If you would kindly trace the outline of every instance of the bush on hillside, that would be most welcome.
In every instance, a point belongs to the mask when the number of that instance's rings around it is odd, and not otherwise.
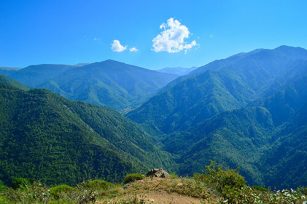
[[[27,178],[15,177],[13,178],[12,179],[11,184],[12,188],[17,189],[17,188],[21,188],[32,185],[33,184],[33,180]]]
[[[61,197],[67,196],[72,193],[75,189],[72,187],[66,184],[62,184],[60,185],[54,186],[49,189],[50,190],[50,194],[55,198],[57,199]]]
[[[7,188],[5,192],[3,192],[3,196],[4,196],[6,200],[11,201],[7,203],[46,203],[49,199],[49,192],[47,187],[41,183],[37,182],[32,182],[31,184],[27,184],[23,186],[19,187],[15,189],[11,188]]]
[[[93,179],[95,180],[89,180],[82,183],[79,185],[83,188],[93,190],[107,190],[115,186],[111,183],[103,180],[97,179]]]
[[[216,162],[211,162],[206,168],[205,172],[206,173],[202,174],[195,175],[195,179],[199,181],[205,182],[209,184],[215,188],[221,195],[231,203],[235,202],[235,200],[237,200],[240,195],[240,191],[245,185],[246,187],[246,182],[243,176],[242,176],[236,171],[232,169],[224,169],[220,166],[215,163]]]
[[[141,180],[145,178],[146,177],[142,174],[136,173],[132,173],[134,174],[127,174],[124,179],[124,184],[125,184],[139,180]]]
[[[257,186],[253,186],[252,188],[258,191],[265,192],[269,191],[269,189],[265,187],[256,185]]]
[[[297,189],[299,190],[298,191],[303,194],[306,195],[307,195],[307,187],[301,187]]]
[[[5,191],[7,188],[4,183],[0,180],[0,192]]]

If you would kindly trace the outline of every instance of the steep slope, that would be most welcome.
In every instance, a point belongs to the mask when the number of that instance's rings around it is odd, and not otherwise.
[[[265,104],[271,112],[275,123],[278,127],[275,131],[270,142],[270,147],[263,155],[261,162],[262,166],[265,171],[265,179],[268,184],[277,187],[284,187],[301,186],[306,185],[307,181],[307,102],[307,94],[306,90],[307,84],[307,62],[306,66],[297,73],[292,73],[296,76],[292,81],[288,82],[286,86],[282,88],[272,97],[268,100]]]
[[[176,132],[163,140],[167,150],[178,156],[178,161],[180,168],[179,173],[183,175],[190,175],[198,171],[202,171],[204,167],[212,160],[229,167],[235,168],[239,168],[241,173],[245,176],[249,183],[254,184],[263,184],[262,172],[257,168],[257,162],[261,157],[262,150],[266,148],[270,138],[270,134],[274,128],[270,113],[268,110],[262,107],[253,107],[246,109],[241,109],[222,113],[217,115],[190,129],[185,132]]]
[[[204,165],[214,160],[220,163],[234,168],[238,167],[250,183],[263,184],[276,187],[292,187],[306,184],[306,161],[305,156],[307,152],[305,143],[306,127],[306,120],[298,120],[294,117],[304,115],[307,101],[307,50],[283,46],[272,50],[256,50],[249,53],[238,54],[226,59],[213,62],[196,70],[190,74],[175,80],[139,108],[129,113],[128,117],[149,127],[150,130],[156,130],[167,150],[175,155],[179,164],[179,173],[183,175],[190,175],[197,171],[201,171]],[[296,161],[298,167],[292,167]]]
[[[295,48],[283,46],[272,50],[256,50],[249,53],[238,54],[223,60],[215,61],[195,70],[191,74],[179,78],[173,81],[156,95],[150,99],[140,107],[133,111],[128,113],[128,117],[139,123],[145,124],[164,133],[171,133],[175,131],[182,131],[201,121],[223,112],[241,108],[265,94],[269,95],[268,91],[272,84],[275,84],[277,80],[282,80],[285,75],[293,70],[301,60],[307,60],[307,51],[301,48]]]
[[[3,75],[0,75],[0,84],[1,88],[5,88],[9,89],[16,88],[14,89],[28,90],[28,87],[25,86],[16,81],[9,78]]]
[[[32,88],[45,88],[70,99],[81,101],[97,105],[102,105],[126,112],[136,107],[146,100],[169,82],[177,77],[175,75],[158,72],[110,60],[89,64],[84,64],[72,66],[70,65],[36,65],[30,66],[7,75]]]
[[[293,187],[307,184],[306,175],[307,175],[306,162],[307,147],[306,145],[307,125],[306,114],[307,94],[306,90],[307,84],[307,62],[300,64],[291,75],[289,73],[287,80],[278,83],[279,88],[271,95],[254,102],[243,108],[218,114],[200,123],[193,126],[185,132],[177,132],[164,139],[164,143],[169,151],[179,156],[178,161],[181,167],[180,170],[181,174],[191,174],[196,170],[200,171],[210,160],[214,160],[227,166],[234,167],[239,167],[240,171],[247,179],[250,183],[263,184],[278,188],[287,187]]]
[[[89,105],[79,102],[72,102],[49,92],[45,90],[32,90],[26,91],[21,89],[2,77],[0,81],[0,179],[8,182],[11,177],[27,177],[42,181],[49,184],[58,183],[67,183],[74,184],[88,178],[102,178],[113,181],[119,181],[128,172],[147,169],[158,166],[169,166],[172,162],[168,154],[161,151],[157,142],[135,124],[114,111]]]
[[[264,172],[265,183],[274,187],[279,188],[291,188],[297,186],[307,186],[307,116],[307,103],[300,111],[298,111],[296,116],[286,124],[277,131],[273,136],[274,139],[271,146],[263,155],[261,161],[261,167]]]

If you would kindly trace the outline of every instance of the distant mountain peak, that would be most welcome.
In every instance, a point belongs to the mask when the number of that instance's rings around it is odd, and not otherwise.
[[[282,45],[280,46],[275,48],[274,50],[278,50],[293,49],[301,49],[306,50],[304,48],[300,47],[295,47],[286,45]]]

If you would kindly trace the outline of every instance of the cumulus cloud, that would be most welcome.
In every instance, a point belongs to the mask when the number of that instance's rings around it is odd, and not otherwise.
[[[160,27],[163,31],[156,36],[152,41],[153,45],[152,44],[153,50],[153,51],[157,52],[161,52],[176,53],[182,51],[186,51],[190,49],[196,45],[197,44],[195,40],[194,40],[189,43],[185,41],[190,37],[190,32],[187,27],[177,20],[173,18],[169,18],[166,23],[161,24]]]
[[[111,47],[112,51],[117,52],[122,52],[126,50],[127,48],[127,46],[122,45],[119,40],[113,40]]]
[[[138,49],[135,47],[133,47],[128,50],[131,52],[138,52]]]

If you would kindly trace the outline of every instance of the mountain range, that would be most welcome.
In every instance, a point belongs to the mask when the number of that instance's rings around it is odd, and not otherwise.
[[[102,62],[76,65],[56,65],[50,64],[29,66],[25,68],[17,70],[0,70],[0,74],[4,74],[32,88],[44,88],[52,91],[70,99],[89,103],[97,105],[104,105],[120,111],[126,112],[138,106],[147,99],[158,91],[162,87],[172,80],[176,78],[176,75],[166,73],[162,73],[155,71],[110,60],[107,60]]]
[[[283,46],[272,50],[261,49],[246,53],[241,53],[222,60],[215,61],[197,69],[188,75],[179,78],[170,83],[157,94],[134,111],[128,113],[128,117],[142,124],[163,141],[167,151],[177,156],[181,174],[191,174],[202,169],[204,164],[208,164],[212,159],[227,166],[238,168],[250,183],[281,187],[306,185],[307,177],[307,150],[306,145],[307,125],[304,114],[307,102],[307,51],[301,48]],[[286,171],[288,181],[284,180]],[[296,163],[295,167],[291,166]]]
[[[259,49],[249,52],[236,54],[228,58],[214,61],[187,73],[176,75],[176,69],[154,71],[110,60],[95,63],[76,65],[35,65],[20,69],[0,69],[0,73],[13,79],[1,77],[0,102],[0,136],[0,179],[18,176],[40,179],[47,183],[76,183],[83,179],[100,177],[115,181],[122,177],[126,172],[141,171],[154,167],[163,167],[182,175],[191,175],[202,170],[212,159],[226,167],[237,168],[250,184],[269,186],[273,188],[307,186],[307,90],[307,50],[297,47],[282,46],[274,49]],[[45,88],[49,91],[35,88]]]

